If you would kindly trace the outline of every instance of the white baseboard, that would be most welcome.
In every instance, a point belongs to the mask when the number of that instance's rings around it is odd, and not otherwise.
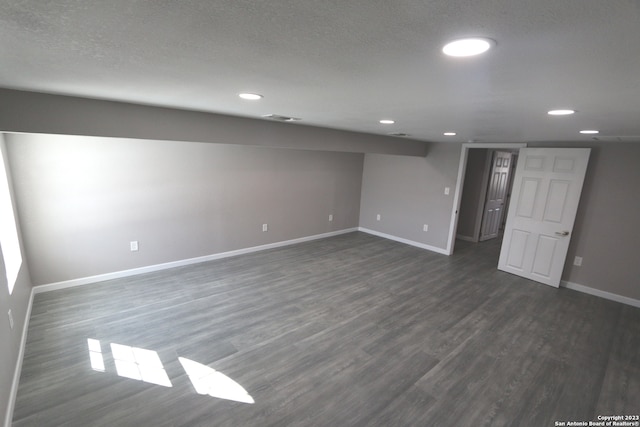
[[[304,242],[325,238],[348,233],[358,231],[358,228],[350,228],[337,231],[325,233],[284,241],[252,247],[187,259],[137,268],[109,273],[75,279],[34,286],[34,290],[35,294],[62,289],[90,284],[103,281],[126,277],[178,267],[200,263],[249,253],[281,247]]]
[[[445,249],[425,244],[402,238],[391,235],[362,227],[358,227],[358,231],[384,238],[402,243],[413,246],[428,250],[434,252],[445,255],[450,255]]]
[[[565,288],[574,290],[596,296],[613,301],[640,308],[640,300],[635,299],[604,291],[575,283],[562,280],[560,286]],[[361,227],[357,230],[363,232],[391,240],[425,249],[445,255],[449,255],[444,249],[435,247],[395,236]],[[457,236],[457,237],[464,241],[466,236]]]
[[[34,296],[34,288],[32,288],[30,292],[29,300],[25,317],[16,365],[13,378],[8,402],[6,415],[4,423],[5,427],[11,427],[13,415],[19,384],[24,355],[29,324],[32,308]]]
[[[476,243],[479,241],[470,236],[462,235],[458,234],[457,236],[456,234],[456,239]]]
[[[640,308],[640,300],[635,299],[604,291],[593,288],[575,283],[562,280],[560,286],[565,288],[574,290],[596,296],[624,304]]]

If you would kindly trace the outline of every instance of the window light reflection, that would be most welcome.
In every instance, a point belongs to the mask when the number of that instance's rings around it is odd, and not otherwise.
[[[210,367],[186,358],[180,357],[178,359],[189,377],[197,393],[223,399],[252,404],[256,402],[241,385],[227,376],[217,371]]]
[[[110,347],[118,376],[172,388],[172,384],[156,351],[114,343],[110,343]],[[197,393],[217,398],[251,404],[255,403],[253,397],[237,382],[220,372],[208,366],[183,357],[177,358],[187,374]],[[99,340],[87,338],[91,366],[95,371],[105,372],[105,364],[101,344]]]
[[[113,343],[111,343],[111,348],[116,367],[117,372],[119,376],[142,381],[167,387],[172,387],[172,384],[157,353],[155,351]]]
[[[88,345],[89,349],[90,361],[92,369],[97,370],[95,371],[105,372],[104,360],[101,349],[101,345],[99,340],[92,339],[88,339]]]

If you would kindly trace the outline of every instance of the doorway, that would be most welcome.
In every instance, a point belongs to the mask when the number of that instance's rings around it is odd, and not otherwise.
[[[526,147],[526,143],[499,143],[489,144],[470,143],[463,144],[457,182],[454,197],[454,208],[452,214],[447,251],[451,255],[454,251],[456,238],[473,243],[480,242],[483,218],[489,222],[493,221],[493,226],[487,228],[494,233],[487,233],[482,240],[501,239],[507,214],[511,184],[515,169],[510,168],[515,167],[519,149]],[[509,153],[511,158],[508,163],[510,173],[503,199],[497,202],[500,208],[497,213],[494,205],[487,208],[487,197],[489,193],[491,168],[503,168],[502,164],[498,167],[495,158],[495,152],[504,152]],[[487,210],[491,210],[492,219],[488,217]]]
[[[494,149],[485,148],[481,149],[474,149],[469,152],[458,218],[457,239],[476,243],[497,238],[501,235],[504,227],[518,154],[517,150]]]
[[[590,154],[590,148],[532,148],[518,147],[519,160],[513,180],[514,189],[512,202],[517,208],[508,214],[504,236],[501,240],[498,269],[557,288],[560,285],[578,205]],[[453,252],[469,152],[472,148],[467,145],[463,145],[454,202],[449,238],[449,256]]]

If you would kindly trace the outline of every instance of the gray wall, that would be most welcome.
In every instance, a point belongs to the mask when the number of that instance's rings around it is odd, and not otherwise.
[[[426,143],[410,139],[321,128],[304,125],[304,121],[296,124],[279,123],[262,119],[236,117],[224,115],[124,103],[20,91],[0,88],[0,131],[11,132],[131,138],[247,145],[269,147],[366,153],[370,152],[407,155],[425,156]]]
[[[371,154],[366,154],[363,176],[360,218],[360,226],[366,228],[439,248],[446,248],[461,145],[454,143],[431,143],[426,158]],[[444,187],[450,187],[450,195],[444,195]],[[423,224],[428,224],[429,232],[423,231]],[[381,221],[376,220],[376,214],[381,214]]]
[[[565,147],[592,147],[592,152],[563,276],[563,280],[611,293],[640,300],[640,266],[637,247],[640,240],[638,221],[640,217],[640,199],[637,194],[640,183],[640,140],[636,143],[589,142],[575,144],[556,144]],[[445,249],[453,197],[442,195],[443,185],[454,187],[460,154],[460,144],[453,144],[449,147],[433,146],[425,160],[399,156],[366,155],[363,176],[363,188],[360,220],[362,226],[399,237]],[[583,256],[583,264],[580,268],[572,265],[575,255]],[[429,222],[430,233],[422,233],[420,223]],[[375,221],[376,212],[383,213],[383,221]],[[546,144],[529,144],[529,146],[550,146]]]
[[[17,365],[21,339],[26,317],[31,289],[29,274],[26,260],[24,260],[15,285],[12,294],[9,294],[3,258],[0,256],[0,423],[4,423],[8,408],[9,396],[15,370]],[[7,161],[4,137],[0,132],[0,145],[11,185],[11,177],[10,166]],[[10,327],[7,313],[10,308],[15,321],[13,331]]]
[[[601,143],[565,144],[565,146],[588,147],[592,148],[590,159],[563,276],[564,280],[612,293],[640,300],[640,265],[638,253],[638,246],[640,239],[639,221],[640,217],[640,141],[636,143]],[[580,268],[572,265],[576,255],[583,257],[583,264]]]
[[[363,159],[363,154],[307,151],[216,144],[85,137],[7,134],[7,146],[14,179],[27,256],[34,285],[50,283],[196,257],[340,230],[358,226]],[[139,252],[130,252],[129,241],[139,240]],[[262,232],[262,223],[268,223],[269,232]],[[329,214],[334,214],[333,222],[328,221]]]
[[[458,220],[457,235],[473,239],[478,242],[480,227],[481,217],[478,216],[478,211],[484,203],[484,199],[482,196],[486,194],[483,190],[488,185],[484,180],[488,149],[472,149],[468,151],[467,167],[464,182]]]

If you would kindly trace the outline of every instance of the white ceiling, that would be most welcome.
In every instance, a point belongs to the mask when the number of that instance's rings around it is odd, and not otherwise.
[[[0,87],[181,108],[259,118],[270,113],[303,118],[303,124],[381,134],[404,132],[419,140],[503,142],[589,140],[593,137],[579,134],[580,129],[600,129],[602,137],[640,138],[640,0],[631,0],[219,0],[0,0]],[[440,50],[447,41],[465,36],[485,36],[497,41],[496,47],[483,56],[471,58],[446,58]],[[550,117],[545,111],[554,108],[572,108],[579,111],[574,116]],[[246,91],[265,95],[259,102],[242,101],[236,94]],[[384,126],[377,122],[383,118],[393,118],[397,124]],[[443,137],[445,130],[459,133],[454,137]]]

